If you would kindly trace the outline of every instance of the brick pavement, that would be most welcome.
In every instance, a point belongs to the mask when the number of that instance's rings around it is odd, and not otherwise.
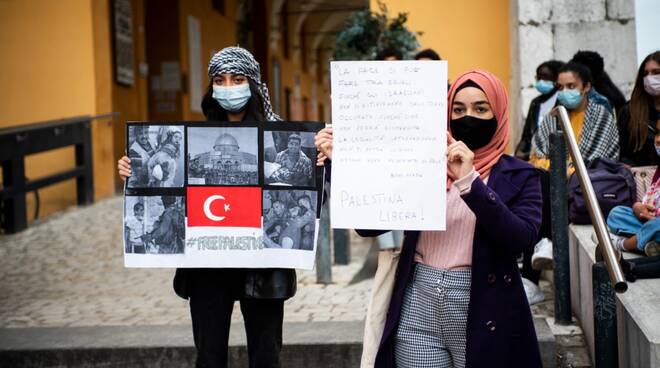
[[[34,224],[25,231],[18,234],[0,236],[0,328],[15,327],[125,326],[132,325],[178,325],[190,323],[187,302],[175,295],[171,287],[173,269],[128,269],[123,266],[121,234],[122,198],[114,197],[83,208],[74,208]],[[333,266],[333,285],[318,285],[314,271],[298,271],[299,288],[297,295],[285,303],[285,322],[323,321],[363,321],[372,280],[366,280],[349,286],[349,282],[361,267],[369,243],[355,236],[352,243],[353,262],[345,266]],[[239,322],[242,317],[237,302],[232,319]]]

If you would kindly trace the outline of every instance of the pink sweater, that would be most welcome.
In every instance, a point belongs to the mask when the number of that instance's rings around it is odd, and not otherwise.
[[[462,199],[461,194],[469,193],[473,181],[478,178],[478,173],[474,170],[464,177],[454,182],[447,194],[446,231],[422,231],[417,243],[415,261],[440,269],[455,269],[471,267],[473,241],[476,222],[476,217]]]

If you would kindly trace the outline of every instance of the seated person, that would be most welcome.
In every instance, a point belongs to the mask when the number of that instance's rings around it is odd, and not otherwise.
[[[602,157],[617,160],[619,155],[619,142],[618,129],[613,114],[604,107],[596,102],[589,96],[589,92],[592,88],[592,78],[588,69],[584,65],[568,62],[559,71],[557,82],[558,96],[556,100],[568,110],[571,127],[576,138],[583,161],[589,162]],[[547,170],[549,166],[549,135],[554,129],[556,122],[556,118],[548,115],[544,118],[532,139],[532,145],[530,157],[530,163],[539,168]],[[569,165],[569,171],[573,169]]]
[[[660,216],[660,170],[656,170],[654,175],[652,184],[649,189],[640,202],[634,203],[632,207],[622,206],[618,206],[612,209],[609,214],[607,220],[608,226],[612,232],[618,236],[613,237],[614,244],[618,249],[628,251],[637,250],[643,252],[648,256],[660,255]],[[654,142],[656,151],[660,156],[660,118],[655,123],[655,135]]]

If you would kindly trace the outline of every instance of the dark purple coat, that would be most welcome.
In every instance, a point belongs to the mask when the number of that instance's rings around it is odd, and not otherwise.
[[[463,196],[463,200],[475,214],[477,219],[473,246],[471,290],[467,325],[466,368],[487,367],[516,367],[533,368],[542,366],[539,349],[531,313],[518,269],[517,257],[523,250],[531,248],[535,244],[541,220],[542,202],[538,172],[529,164],[505,154],[492,169],[487,185],[480,179],[474,180],[470,193]],[[375,368],[395,367],[394,350],[394,338],[398,325],[405,289],[411,278],[414,267],[415,250],[420,231],[406,231],[385,327],[376,359]],[[383,233],[383,231],[359,230],[360,235],[373,236]]]

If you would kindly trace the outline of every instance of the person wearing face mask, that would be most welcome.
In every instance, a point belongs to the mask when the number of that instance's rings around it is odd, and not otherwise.
[[[602,157],[618,160],[619,152],[619,136],[617,126],[613,116],[604,106],[595,102],[587,96],[591,88],[591,74],[586,67],[579,63],[569,62],[561,68],[558,75],[557,86],[558,91],[557,102],[568,109],[571,126],[578,143],[579,149],[583,159],[586,163]],[[539,128],[532,138],[532,146],[530,156],[530,162],[536,167],[547,170],[549,166],[549,135],[557,123],[555,117],[547,115],[543,120]],[[569,171],[574,170],[569,163]]]
[[[509,142],[509,110],[507,93],[500,80],[487,71],[475,70],[459,76],[449,91],[447,166],[448,180],[446,231],[405,231],[403,242],[386,319],[375,360],[374,367],[542,367],[540,353],[530,310],[517,266],[517,256],[536,242],[541,219],[541,196],[538,172],[532,165],[504,153]],[[318,133],[315,142],[320,152],[317,163],[332,159],[332,128],[326,128]],[[379,230],[357,230],[361,236],[376,236],[384,232]]]
[[[617,121],[619,130],[621,153],[620,158],[621,162],[633,166],[643,166],[658,165],[660,161],[654,146],[654,137],[657,131],[653,123],[660,117],[660,51],[655,51],[645,57],[640,66],[636,78],[630,101],[626,103],[619,113]]]
[[[175,292],[183,298],[189,299],[195,347],[197,351],[196,367],[227,367],[229,330],[234,302],[238,300],[244,317],[248,348],[249,367],[280,367],[280,353],[282,341],[283,306],[285,301],[296,293],[296,274],[294,269],[249,269],[227,268],[223,269],[177,269],[174,281]],[[227,47],[214,55],[209,62],[208,73],[210,82],[202,102],[202,109],[207,120],[236,122],[247,121],[276,121],[281,120],[272,110],[266,85],[261,82],[259,65],[250,52],[240,47]],[[118,162],[119,174],[124,180],[132,175],[129,157],[122,157]]]
[[[558,91],[557,102],[565,107],[568,111],[571,127],[583,159],[587,163],[599,158],[607,158],[617,161],[619,154],[619,138],[618,129],[613,115],[606,106],[590,97],[591,85],[591,73],[587,67],[579,63],[569,62],[561,68],[558,75],[557,86]],[[549,183],[549,175],[547,171],[550,165],[549,157],[549,135],[557,125],[556,117],[547,115],[532,139],[530,162],[535,166],[543,170],[542,177],[543,183],[543,198],[544,204],[550,204]],[[551,241],[542,241],[537,244],[529,262],[523,262],[523,269],[528,270],[528,265],[537,270],[545,268],[552,268],[553,260],[552,245]],[[549,205],[544,205],[543,212],[542,236],[550,238],[551,232],[551,214]],[[570,160],[567,165],[568,175],[575,170]],[[530,295],[537,294],[533,284],[529,284]],[[526,275],[535,275],[532,271],[526,271]],[[539,279],[530,277],[532,282]]]
[[[559,70],[565,63],[555,60],[549,60],[539,65],[536,70],[536,79],[535,88],[540,94],[531,101],[526,118],[520,142],[518,144],[515,151],[515,156],[525,161],[529,160],[529,153],[531,146],[531,139],[541,122],[544,116],[555,106],[557,98],[557,90],[555,86]]]
[[[601,104],[614,114],[622,109],[625,102],[625,98],[619,88],[614,84],[604,67],[604,59],[598,52],[585,50],[580,50],[574,54],[570,61],[582,64],[588,68],[592,76],[592,87],[588,93],[589,98]]]

